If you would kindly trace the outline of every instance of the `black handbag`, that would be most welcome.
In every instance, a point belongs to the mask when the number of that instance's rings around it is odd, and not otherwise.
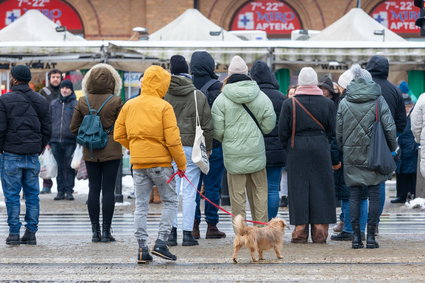
[[[390,174],[396,170],[396,164],[392,155],[386,139],[382,125],[379,116],[379,103],[377,99],[375,108],[376,112],[376,116],[374,124],[373,124],[371,141],[368,154],[368,168],[369,168],[381,174],[386,175]]]

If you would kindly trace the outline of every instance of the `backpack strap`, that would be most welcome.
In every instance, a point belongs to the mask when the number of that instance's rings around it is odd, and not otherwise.
[[[114,95],[110,95],[102,104],[98,110],[97,110],[96,114],[98,115],[102,109],[106,104],[113,96]]]
[[[98,115],[102,109],[106,104],[113,96],[114,95],[110,95],[102,104],[98,110],[91,108],[88,98],[87,94],[85,97],[88,108],[90,114],[94,113],[94,114]]]
[[[206,94],[207,90],[215,83],[219,80],[216,79],[212,79],[208,81],[200,90],[202,92],[205,94]]]

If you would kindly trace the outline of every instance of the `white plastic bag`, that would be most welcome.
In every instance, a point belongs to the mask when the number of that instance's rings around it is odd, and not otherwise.
[[[55,159],[50,148],[46,148],[43,153],[40,157],[40,172],[39,174],[40,178],[45,179],[49,179],[56,178],[58,169],[56,160]]]
[[[73,157],[71,163],[71,168],[78,171],[81,163],[81,161],[83,157],[83,149],[81,145],[79,144],[77,144],[76,148],[73,154]]]
[[[198,112],[196,95],[196,91],[195,89],[194,93],[196,113],[196,120],[195,137],[192,152],[192,160],[200,169],[206,175],[209,171],[209,161],[207,151],[206,149],[205,138],[203,134],[203,131],[200,125],[199,113]]]

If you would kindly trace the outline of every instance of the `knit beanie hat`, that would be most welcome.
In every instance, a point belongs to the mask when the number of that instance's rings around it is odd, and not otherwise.
[[[352,74],[351,70],[347,70],[339,77],[338,81],[338,85],[345,89],[347,88],[349,84],[353,79],[353,72]]]
[[[70,89],[74,92],[73,83],[69,80],[63,80],[62,82],[61,80],[60,87],[61,88],[66,87]]]
[[[305,67],[301,69],[301,70],[298,77],[298,85],[301,86],[317,86],[318,84],[318,78],[317,74],[312,67]]]
[[[354,64],[350,69],[353,75],[353,79],[357,80],[358,79],[363,79],[367,82],[372,82],[373,80],[371,75],[366,69],[360,68],[362,67],[358,64]]]
[[[175,75],[184,73],[187,74],[189,73],[189,68],[187,63],[184,57],[180,55],[173,55],[170,60],[170,70],[171,74]]]
[[[229,76],[233,74],[241,74],[248,75],[248,67],[244,60],[239,56],[235,55],[231,60],[231,62],[228,68],[228,74]]]
[[[23,65],[16,65],[18,66],[14,66],[11,70],[11,73],[12,77],[16,79],[18,81],[26,83],[30,82],[32,77],[31,76],[31,72],[29,68],[27,66]]]

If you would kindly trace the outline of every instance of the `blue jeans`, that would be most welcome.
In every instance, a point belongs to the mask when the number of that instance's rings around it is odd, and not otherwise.
[[[386,189],[385,182],[379,185],[379,191],[380,195],[379,204],[380,204],[379,213],[378,224],[380,221],[380,217],[383,211],[385,204],[386,193]]]
[[[214,147],[211,154],[209,159],[210,165],[210,169],[207,175],[201,174],[198,189],[200,189],[203,180],[205,190],[204,194],[206,198],[210,200],[214,203],[218,205],[220,204],[220,199],[222,184],[224,170],[223,155],[222,147],[220,146],[218,147]],[[212,224],[216,224],[219,222],[218,209],[206,201],[205,204],[205,216],[206,222]],[[201,195],[197,194],[196,199],[197,204],[195,214],[195,219],[199,221],[201,220],[200,201],[200,196]]]
[[[266,167],[267,174],[268,190],[268,219],[270,220],[275,217],[276,217],[278,212],[280,200],[279,196],[281,176],[282,168],[280,167]]]
[[[22,187],[25,196],[26,212],[25,217],[26,225],[25,227],[30,231],[35,233],[38,229],[39,213],[39,180],[38,175],[40,170],[40,166],[38,158],[38,154],[30,155],[19,155],[4,152],[3,155],[3,159],[2,166],[3,168],[1,177],[8,217],[9,233],[12,234],[20,234],[21,223],[19,218],[20,212],[20,192]]]
[[[57,186],[58,194],[73,193],[73,189],[75,184],[75,180],[76,172],[75,170],[71,168],[71,163],[73,154],[76,147],[76,143],[51,143],[52,152],[57,163],[58,169],[57,182]]]
[[[340,219],[344,222],[343,230],[344,232],[353,233],[351,221],[350,206],[350,201],[348,200],[342,200],[341,203],[341,210],[342,212],[341,215],[343,218]],[[368,200],[366,199],[360,201],[360,228],[361,232],[365,232],[368,216]]]

